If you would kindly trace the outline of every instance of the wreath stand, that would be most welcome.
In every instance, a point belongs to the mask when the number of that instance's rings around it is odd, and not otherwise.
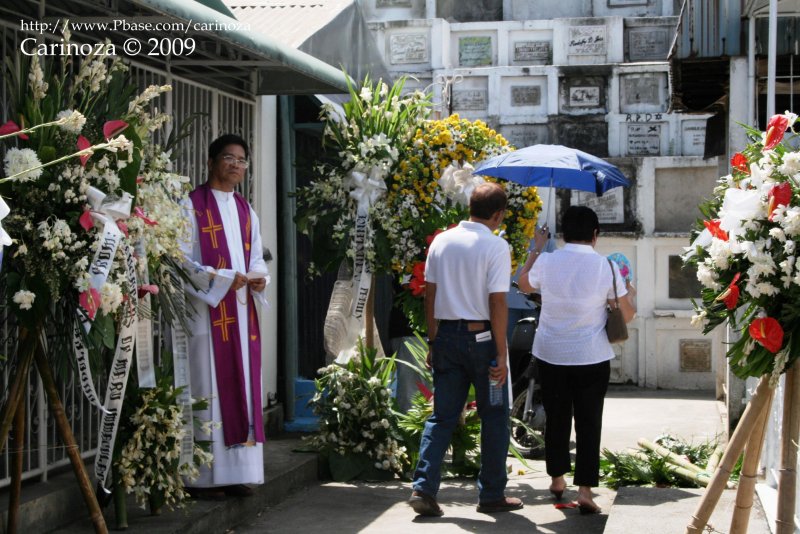
[[[746,534],[753,502],[757,469],[765,435],[765,431],[772,400],[773,391],[769,384],[769,375],[763,375],[732,436],[721,461],[712,478],[685,531],[686,534],[700,533],[704,530],[716,506],[740,454],[745,451],[740,482],[737,490],[736,503],[731,523],[730,534]],[[778,507],[776,521],[776,534],[793,534],[796,493],[797,445],[800,431],[800,365],[795,365],[785,374],[785,380],[781,443],[781,457],[777,496]]]
[[[25,398],[31,365],[35,362],[36,369],[42,381],[58,431],[67,452],[96,533],[107,534],[108,530],[65,412],[45,352],[41,326],[34,333],[25,328],[20,328],[19,347],[20,347],[18,367],[9,388],[7,401],[0,417],[0,453],[5,445],[12,425],[14,429],[12,450],[13,454],[7,530],[8,534],[16,534],[19,514],[23,459],[23,446],[25,415]]]

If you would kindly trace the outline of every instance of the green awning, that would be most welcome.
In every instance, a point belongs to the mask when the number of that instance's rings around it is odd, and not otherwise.
[[[256,72],[255,89],[256,94],[333,94],[347,92],[345,76],[341,71],[324,62],[249,29],[247,21],[238,21],[198,2],[183,0],[132,0],[132,3],[171,18],[191,23],[185,35],[196,38],[202,46],[218,48],[223,45],[218,58],[206,57],[171,57],[170,66],[175,73],[198,71],[209,68],[217,69],[222,74],[230,74],[234,71]]]

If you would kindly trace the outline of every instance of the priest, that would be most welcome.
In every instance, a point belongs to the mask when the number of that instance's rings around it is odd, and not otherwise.
[[[192,397],[209,399],[209,409],[193,414],[203,424],[195,430],[197,440],[210,440],[213,462],[210,468],[200,467],[200,477],[188,486],[189,493],[198,498],[222,499],[226,496],[247,496],[253,493],[251,485],[264,483],[263,450],[264,435],[262,405],[260,334],[255,302],[266,303],[263,293],[269,279],[259,228],[258,217],[248,203],[235,189],[243,180],[249,164],[249,146],[240,136],[227,134],[210,143],[208,158],[208,180],[190,193],[185,212],[191,228],[191,240],[182,244],[187,260],[186,266],[196,287],[188,287],[189,299],[196,313],[190,320],[189,345],[190,376]]]

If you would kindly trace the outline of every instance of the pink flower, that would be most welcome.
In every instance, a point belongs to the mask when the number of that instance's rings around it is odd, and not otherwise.
[[[91,230],[94,226],[94,222],[91,215],[91,211],[87,209],[83,213],[79,219],[79,223],[82,228],[87,231]]]
[[[158,224],[157,222],[147,217],[145,213],[139,206],[134,208],[134,216],[141,218],[145,223],[146,225],[150,226],[154,226]]]
[[[80,306],[85,310],[90,320],[93,320],[100,305],[101,299],[100,293],[95,288],[91,288],[80,294],[79,301]]]
[[[0,128],[0,136],[8,135],[20,131],[21,129],[13,120],[9,120],[4,124]],[[18,134],[19,139],[27,140],[30,138],[25,134]]]
[[[79,151],[85,150],[91,147],[92,145],[88,139],[81,135],[78,136],[77,143],[77,147]],[[85,167],[86,163],[91,156],[91,154],[85,154],[80,156],[80,161],[82,166]]]
[[[139,298],[143,298],[146,294],[158,295],[159,289],[157,285],[151,284],[143,284],[138,287],[137,293]]]
[[[107,140],[112,138],[119,134],[123,131],[128,127],[128,123],[120,120],[112,120],[105,123],[103,127],[103,135]]]

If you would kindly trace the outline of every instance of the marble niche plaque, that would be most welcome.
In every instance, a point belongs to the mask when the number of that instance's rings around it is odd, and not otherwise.
[[[711,361],[712,345],[710,340],[688,339],[679,339],[680,367],[680,372],[711,372]]]
[[[407,7],[412,7],[412,0],[376,0],[376,8],[384,8]]]
[[[630,61],[653,60],[666,60],[668,54],[669,40],[669,35],[666,28],[638,28],[629,30],[628,37],[628,53]]]
[[[594,86],[580,86],[576,87],[569,87],[568,103],[570,107],[598,107],[600,104],[600,87]]]
[[[492,64],[492,39],[488,36],[473,36],[471,37],[463,37],[459,38],[459,66],[468,67],[486,66]]]
[[[606,27],[601,25],[597,26],[570,26],[568,30],[568,55],[606,55]]]
[[[681,127],[682,141],[681,146],[683,155],[698,156],[703,156],[705,151],[706,127],[706,120],[687,120],[682,123]]]
[[[656,156],[660,154],[661,140],[661,124],[633,124],[629,123],[627,126],[627,144],[628,146],[627,155],[634,156]]]
[[[601,224],[620,224],[625,222],[624,217],[624,194],[622,186],[608,190],[600,197],[593,193],[575,190],[571,191],[571,205],[575,205],[586,206],[595,211]]]
[[[550,41],[516,41],[513,46],[513,61],[517,62],[540,61],[548,61],[552,54],[552,45]]]
[[[389,55],[391,64],[403,64],[426,63],[428,60],[428,38],[426,34],[420,33],[410,33],[406,34],[396,34],[391,36],[389,42]]]
[[[535,125],[508,125],[500,127],[500,132],[508,141],[512,145],[517,149],[538,144],[547,144],[549,141],[549,133],[546,124],[537,124]]]
[[[537,106],[541,105],[541,86],[530,86],[524,85],[522,86],[511,86],[511,103],[512,107]]]
[[[459,110],[483,110],[487,109],[488,103],[488,99],[487,90],[483,89],[462,89],[453,91],[453,108]]]
[[[622,101],[623,107],[628,106],[633,106],[641,104],[650,105],[658,105],[662,104],[660,96],[660,88],[662,81],[661,76],[642,75],[644,76],[626,76],[622,77]]]

